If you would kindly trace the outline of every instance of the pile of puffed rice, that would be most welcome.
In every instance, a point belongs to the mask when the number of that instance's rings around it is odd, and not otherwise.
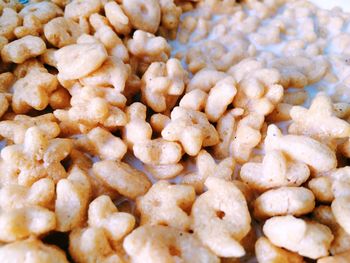
[[[315,260],[319,263],[350,263],[350,135],[350,15],[340,9],[322,10],[303,0],[63,0],[42,1],[30,0],[25,6],[14,0],[0,0],[0,150],[0,263],[7,263],[120,263],[170,263],[174,262],[203,263],[221,262],[298,263]]]

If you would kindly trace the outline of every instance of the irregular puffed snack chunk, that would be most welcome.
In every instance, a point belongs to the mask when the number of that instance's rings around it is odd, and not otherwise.
[[[218,143],[219,139],[218,134],[213,125],[211,125],[207,118],[205,114],[200,112],[180,107],[175,107],[171,113],[171,122],[168,124],[166,126],[161,133],[163,138],[170,141],[179,141],[182,145],[186,153],[192,156],[197,155],[201,148],[201,147],[212,146]]]
[[[57,89],[58,83],[57,79],[55,75],[51,74],[44,68],[36,69],[35,67],[34,69],[28,70],[27,74],[23,78],[19,78],[14,84],[12,88],[13,88],[12,108],[15,113],[19,114],[26,113],[33,108],[37,110],[44,110],[48,106],[50,99],[51,94]]]
[[[350,217],[350,196],[340,196],[338,197],[336,196],[331,205],[332,211],[336,220],[341,227],[349,234],[350,234],[350,221],[349,223]]]
[[[139,143],[150,140],[152,135],[152,129],[150,125],[146,120],[146,114],[147,108],[143,103],[135,102],[126,108],[126,113],[128,120],[127,124],[123,128],[122,132],[123,138],[132,150],[133,145]]]
[[[217,255],[223,257],[240,257],[246,254],[243,247],[239,242],[247,235],[251,227],[251,220],[246,201],[241,191],[236,187],[234,183],[213,177],[209,177],[204,184],[209,189],[198,197],[192,207],[193,225],[194,232],[204,244],[208,247]]]
[[[46,51],[46,45],[44,41],[40,38],[35,36],[26,36],[22,38],[9,43],[2,48],[1,53],[1,57],[4,62],[11,62],[19,64],[30,58],[38,56],[42,54]]]
[[[294,106],[291,110],[290,114],[293,121],[288,130],[290,133],[297,134],[302,134],[311,136],[318,139],[329,138],[333,139],[340,138],[344,138],[349,137],[350,133],[350,124],[347,122],[337,117],[333,104],[330,98],[324,93],[319,93],[312,102],[312,103],[309,109],[305,109],[304,107],[300,106]]]
[[[75,228],[70,234],[70,241],[69,250],[73,258],[77,262],[123,262],[117,250],[118,245],[120,241],[126,235],[134,228],[135,223],[135,219],[131,214],[120,212],[118,210],[109,197],[104,195],[103,194],[90,203],[88,213],[88,227],[84,228]]]
[[[74,166],[69,173],[67,178],[60,180],[57,184],[56,190],[55,211],[56,216],[57,220],[57,225],[56,230],[62,232],[66,232],[71,230],[76,227],[80,227],[85,221],[88,203],[90,201],[91,191],[91,185],[88,177],[85,172],[76,166]]]
[[[137,199],[137,208],[141,215],[141,225],[147,224],[154,225],[165,225],[182,230],[188,230],[191,225],[191,219],[185,211],[189,211],[195,199],[195,192],[192,186],[178,185],[172,185],[165,181],[159,181],[153,185],[145,195]]]
[[[310,172],[308,166],[302,162],[292,160],[288,160],[287,156],[282,152],[278,150],[270,150],[272,151],[267,151],[263,159],[262,163],[252,162],[245,163],[242,167],[240,171],[240,175],[241,179],[253,188],[260,191],[264,191],[268,189],[283,186],[299,186],[303,183],[309,178]]]
[[[60,162],[68,156],[72,148],[72,143],[70,139],[63,139],[59,138],[51,139],[46,138],[41,130],[36,127],[31,127],[26,132],[23,144],[11,145],[2,149],[1,156],[5,163],[10,167],[14,167],[17,176],[16,180],[19,185],[29,186],[40,179],[46,177],[52,178],[56,182],[60,179],[66,177],[66,170]]]
[[[58,17],[53,19],[48,23],[44,27],[44,33],[47,40],[55,47],[60,48],[71,44],[75,44],[79,36],[83,33],[80,27],[77,23],[70,19],[61,17]]]
[[[258,197],[254,202],[254,216],[257,218],[265,218],[280,215],[291,215],[298,216],[303,215],[309,213],[314,209],[315,205],[315,199],[313,193],[309,189],[302,187],[279,187],[281,188],[269,190]]]
[[[106,160],[99,162],[93,164],[93,170],[97,177],[101,179],[107,186],[117,191],[121,194],[129,198],[134,199],[139,196],[145,194],[150,187],[151,187],[151,183],[145,174],[139,171],[125,163],[118,161],[115,162]]]
[[[333,201],[334,197],[332,189],[332,181],[330,177],[328,176],[321,176],[311,179],[308,183],[308,188],[312,191],[315,196],[316,200],[320,201],[321,202],[328,203]]]
[[[27,238],[30,236],[39,236],[43,234],[47,233],[55,229],[56,225],[56,220],[55,213],[47,209],[37,206],[29,206],[25,207],[19,208],[14,208],[9,210],[0,212],[0,241],[5,242],[11,242],[22,239]]]
[[[280,84],[280,73],[275,69],[265,68],[263,64],[252,59],[247,59],[239,63],[230,69],[230,74],[237,80],[237,94],[234,100],[234,106],[243,108],[250,112],[255,112],[264,115],[271,113],[277,104],[282,100],[283,94],[283,88]]]
[[[286,154],[291,158],[298,161],[303,162],[309,166],[313,170],[317,172],[325,172],[335,168],[337,164],[337,160],[334,152],[327,146],[319,142],[314,139],[304,136],[290,135],[282,135],[281,131],[274,125],[270,125],[267,132],[267,136],[265,140],[265,147],[267,151],[272,150],[279,150]]]
[[[64,79],[78,79],[84,77],[88,75],[100,67],[106,59],[108,55],[106,50],[104,46],[100,43],[85,43],[83,44],[75,44],[66,46],[60,49],[55,52],[55,58],[57,61],[57,67],[60,76]]]
[[[159,139],[150,140],[134,144],[133,149],[134,155],[145,164],[156,165],[160,165],[175,164],[179,162],[182,156],[182,148],[180,144],[176,142],[167,141],[161,138],[157,138]]]
[[[116,130],[118,126],[124,126],[127,120],[125,114],[122,109],[125,106],[126,100],[125,96],[111,88],[86,86],[84,87],[78,87],[76,91],[72,90],[71,108],[67,110],[55,110],[54,113],[55,117],[61,121],[60,126],[63,133],[78,133],[80,132],[85,133],[98,126],[102,126],[109,130]]]
[[[47,1],[44,1],[40,2],[27,4],[19,13],[20,17],[24,17],[31,14],[35,15],[40,21],[43,24],[45,24],[57,16],[62,15],[62,10],[58,6],[51,2]]]
[[[328,251],[333,238],[332,232],[330,230],[327,226],[311,221],[306,221],[289,215],[287,216],[280,216],[271,218],[266,221],[263,227],[263,231],[270,242],[279,247],[283,247],[289,250],[297,253],[303,256],[315,259],[328,255]]]
[[[4,8],[0,17],[0,35],[7,39],[8,40],[12,40],[14,37],[14,32],[15,28],[21,24],[21,20],[19,16],[16,12],[16,11],[11,8]]]
[[[172,58],[174,59],[169,59],[166,63],[160,62],[154,62],[149,66],[147,70],[144,74],[142,78],[142,86],[141,88],[143,101],[156,112],[163,112],[173,105],[169,104],[172,102],[172,97],[180,96],[184,92],[185,86],[187,82],[187,72],[183,69],[179,60]]]
[[[257,259],[259,263],[283,262],[290,263],[304,263],[303,258],[299,255],[295,253],[291,252],[275,246],[266,238],[265,237],[261,237],[256,241],[255,246],[255,252]]]
[[[125,35],[129,34],[131,30],[131,26],[130,21],[128,17],[123,10],[122,7],[115,2],[114,1],[110,1],[105,4],[104,7],[106,17],[113,28],[118,34],[122,34]]]
[[[103,160],[118,160],[122,159],[125,154],[126,154],[127,148],[123,141],[108,131],[100,127],[96,127],[90,131],[85,135],[80,136],[75,142],[75,146],[80,149],[98,157]]]
[[[133,38],[128,40],[127,47],[130,53],[138,59],[140,63],[144,63],[148,65],[153,62],[159,61],[163,62],[167,61],[170,56],[171,47],[163,37],[157,37],[150,33],[140,30],[136,30],[133,35]]]
[[[137,29],[140,29],[151,33],[155,33],[159,27],[161,16],[161,12],[159,2],[156,0],[122,0],[122,8],[128,17],[132,26]]]
[[[120,92],[124,90],[126,82],[128,78],[130,73],[130,69],[128,65],[124,64],[122,60],[109,56],[100,68],[93,72],[89,75],[79,80],[82,85],[89,86],[112,87],[117,91]]]
[[[1,209],[5,210],[9,210],[15,208],[19,208],[31,206],[40,206],[46,208],[52,208],[55,195],[55,185],[52,179],[48,178],[42,178],[34,183],[30,186],[23,186],[15,184],[11,184],[3,186],[0,190],[0,205]]]
[[[123,247],[134,263],[146,262],[153,263],[172,262],[175,260],[180,260],[184,262],[213,263],[218,263],[219,259],[211,251],[206,248],[192,235],[170,227],[162,226],[155,226],[145,225],[136,229],[124,239]]]
[[[218,163],[216,163],[213,157],[205,150],[201,150],[196,157],[196,161],[197,171],[193,173],[185,174],[181,182],[184,184],[192,185],[195,189],[197,193],[202,193],[204,188],[204,183],[207,178],[211,176],[213,177],[220,178],[225,180],[230,181],[234,171],[235,163],[234,159],[231,157],[222,160]]]
[[[35,117],[31,117],[24,115],[16,115],[13,120],[5,120],[0,122],[0,135],[5,138],[12,141],[16,144],[24,143],[25,135],[26,131],[31,127],[38,127],[43,133],[46,138],[51,139],[56,137],[60,134],[60,129],[53,114],[49,113]]]
[[[74,0],[65,6],[64,17],[72,19],[76,21],[79,21],[79,19],[89,17],[91,14],[100,12],[101,6],[101,1],[99,0]]]
[[[68,263],[65,253],[58,248],[54,246],[47,245],[38,240],[34,238],[31,238],[26,240],[14,242],[0,247],[0,261],[4,263],[25,262],[30,262],[37,263],[41,262],[62,263]]]

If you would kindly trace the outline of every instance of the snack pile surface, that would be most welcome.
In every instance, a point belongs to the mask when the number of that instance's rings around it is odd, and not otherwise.
[[[0,0],[0,262],[111,263],[170,263],[174,262],[217,263],[257,262],[266,263],[315,261],[319,263],[350,262],[350,15],[338,8],[323,10],[304,0],[60,0],[44,1],[32,0],[23,6],[15,0]]]

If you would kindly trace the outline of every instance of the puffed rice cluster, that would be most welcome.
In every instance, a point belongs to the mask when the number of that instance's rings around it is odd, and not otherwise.
[[[303,0],[73,0],[31,1],[23,6],[15,0],[0,0],[0,150],[0,262],[146,263],[184,262],[203,263],[225,262],[296,263],[312,259],[319,263],[350,262],[350,114],[350,15],[337,8],[326,12]]]

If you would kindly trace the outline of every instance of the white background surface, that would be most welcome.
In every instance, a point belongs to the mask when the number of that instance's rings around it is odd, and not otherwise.
[[[330,9],[337,6],[342,8],[344,10],[342,11],[350,12],[350,0],[308,0],[321,8],[328,9]]]

